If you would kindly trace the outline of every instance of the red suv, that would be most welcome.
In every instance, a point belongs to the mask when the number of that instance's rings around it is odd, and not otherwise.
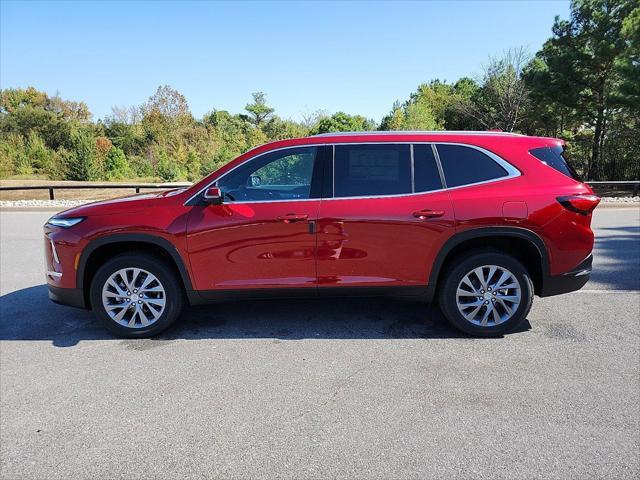
[[[178,318],[185,303],[196,304],[219,300],[283,296],[393,295],[429,301],[437,299],[445,316],[456,328],[477,336],[499,335],[515,327],[528,315],[534,295],[549,296],[582,288],[591,272],[593,237],[590,214],[600,201],[564,161],[562,140],[491,132],[363,132],[325,135],[274,142],[249,151],[191,187],[94,203],[68,210],[51,218],[44,227],[49,296],[54,302],[92,309],[111,331],[126,337],[149,337],[166,329]]]

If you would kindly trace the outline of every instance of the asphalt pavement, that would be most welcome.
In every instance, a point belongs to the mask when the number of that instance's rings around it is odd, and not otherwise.
[[[497,339],[470,339],[448,327],[436,309],[416,303],[386,300],[307,300],[228,303],[188,310],[181,323],[158,339],[124,340],[111,337],[89,312],[51,304],[44,285],[41,226],[52,212],[0,212],[0,479],[39,478],[445,478],[639,478],[640,467],[640,209],[596,209],[594,224],[597,238],[592,279],[580,292],[535,301],[527,322],[519,331]]]

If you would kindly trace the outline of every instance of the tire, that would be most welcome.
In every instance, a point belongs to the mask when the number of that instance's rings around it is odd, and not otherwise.
[[[180,315],[184,304],[184,293],[174,270],[161,259],[145,253],[132,252],[118,255],[105,262],[97,271],[92,280],[90,288],[90,300],[93,311],[102,321],[107,329],[118,336],[129,338],[146,338],[154,336],[170,327]],[[135,287],[145,287],[139,292]],[[132,287],[127,289],[127,285]]]
[[[495,251],[486,250],[484,251],[474,251],[455,259],[446,271],[439,289],[439,304],[444,315],[454,327],[473,336],[484,337],[492,337],[499,336],[517,327],[527,316],[532,306],[534,290],[532,281],[528,272],[521,262],[510,255]],[[512,287],[507,289],[493,288],[499,286]],[[484,288],[480,277],[485,279]],[[503,277],[508,274],[512,276]]]

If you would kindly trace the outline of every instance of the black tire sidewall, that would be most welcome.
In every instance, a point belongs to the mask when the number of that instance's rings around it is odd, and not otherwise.
[[[534,292],[533,285],[529,274],[521,262],[509,255],[498,252],[487,251],[485,252],[474,252],[462,257],[451,265],[446,272],[443,284],[439,290],[439,301],[442,312],[452,325],[462,331],[475,336],[489,337],[502,335],[518,326],[527,316],[531,308]],[[505,268],[513,273],[520,284],[522,298],[517,310],[509,320],[496,326],[481,327],[473,324],[465,319],[457,308],[456,297],[457,288],[463,277],[475,268],[485,265],[495,265]]]
[[[161,259],[142,253],[117,255],[104,263],[96,272],[92,280],[90,290],[90,298],[92,309],[97,316],[102,320],[107,329],[119,336],[130,338],[144,338],[156,335],[171,326],[179,316],[183,307],[183,291],[175,276],[175,272]],[[122,326],[111,319],[107,313],[102,303],[102,289],[107,279],[115,272],[124,268],[141,268],[151,273],[157,277],[164,287],[166,298],[165,310],[157,321],[148,327],[135,329]]]

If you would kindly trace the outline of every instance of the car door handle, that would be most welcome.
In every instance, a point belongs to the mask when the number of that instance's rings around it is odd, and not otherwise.
[[[276,220],[282,221],[285,223],[290,223],[304,221],[308,219],[308,215],[304,214],[296,214],[290,213],[292,214],[287,214],[282,216],[278,216]]]
[[[423,209],[425,210],[420,210],[413,213],[413,216],[422,220],[430,218],[434,218],[441,217],[446,213],[442,210],[437,210]]]

